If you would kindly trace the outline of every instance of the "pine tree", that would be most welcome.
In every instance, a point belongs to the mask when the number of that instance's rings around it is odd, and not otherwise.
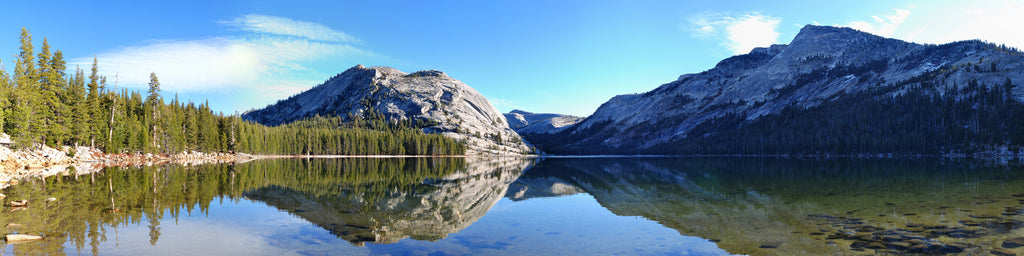
[[[197,140],[198,133],[197,130],[197,122],[196,117],[197,113],[195,105],[190,101],[185,108],[184,115],[183,128],[183,132],[185,140],[185,144],[187,148],[195,150],[197,145],[199,144]]]
[[[0,61],[0,132],[6,132],[5,127],[5,118],[9,115],[10,109],[9,107],[10,103],[10,98],[12,91],[12,82],[3,65],[2,61]]]
[[[155,73],[151,73],[150,76],[148,95],[147,99],[145,103],[147,111],[148,123],[151,126],[150,131],[152,138],[150,142],[154,149],[161,149],[161,144],[158,138],[162,136],[161,125],[162,121],[160,109],[162,108],[163,103],[160,94],[160,84],[158,78]]]
[[[76,146],[87,141],[88,137],[87,133],[89,128],[87,123],[88,119],[88,110],[85,95],[84,71],[77,67],[75,74],[69,83],[66,102],[69,106],[71,115],[69,128],[70,132],[70,142]]]
[[[67,131],[64,126],[64,118],[67,114],[65,103],[62,99],[64,95],[65,76],[66,64],[60,51],[51,54],[50,47],[46,38],[45,38],[38,57],[39,83],[39,101],[36,102],[36,107],[40,122],[42,131],[40,131],[45,144],[56,147],[64,144]]]
[[[22,29],[21,45],[13,73],[9,77],[0,61],[0,128],[9,133],[20,146],[36,143],[55,146],[87,144],[104,148],[108,153],[123,152],[173,152],[184,149],[257,153],[298,154],[461,154],[465,149],[464,143],[434,134],[425,134],[412,126],[411,122],[392,122],[372,109],[360,117],[351,115],[347,118],[316,116],[281,126],[269,127],[241,119],[237,114],[229,116],[212,110],[208,101],[198,105],[179,101],[177,95],[171,103],[165,104],[161,96],[160,83],[155,73],[151,73],[148,94],[144,96],[135,90],[106,90],[106,78],[98,74],[98,60],[95,56],[87,84],[85,72],[77,67],[74,76],[67,76],[63,53],[57,49],[51,53],[49,42],[45,38],[38,54],[33,53],[32,39],[27,29]],[[997,88],[993,92],[1010,91]]]
[[[38,74],[33,64],[34,60],[34,56],[31,36],[26,28],[22,28],[20,39],[20,50],[17,58],[15,70],[13,75],[15,84],[14,93],[14,104],[12,107],[12,113],[8,117],[7,126],[7,130],[18,145],[23,146],[29,146],[36,138],[38,127],[35,127],[37,118],[34,114],[33,103],[38,100],[34,97],[37,93],[38,88],[37,81]]]
[[[100,133],[99,128],[104,121],[102,118],[103,109],[100,103],[100,93],[99,82],[100,78],[98,72],[98,60],[94,55],[94,58],[89,78],[89,82],[87,86],[88,92],[86,101],[88,110],[85,117],[88,121],[87,131],[90,146],[95,147],[95,142],[98,138]]]
[[[48,141],[48,136],[54,132],[51,129],[55,119],[52,106],[56,104],[57,99],[51,88],[55,76],[50,64],[52,56],[49,45],[46,38],[44,38],[43,44],[37,57],[38,86],[36,98],[32,103],[33,115],[36,117],[33,121],[38,137],[41,137],[40,143],[54,145]]]

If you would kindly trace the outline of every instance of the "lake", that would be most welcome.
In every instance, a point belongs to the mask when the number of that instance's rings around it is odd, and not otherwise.
[[[185,166],[108,167],[101,172],[78,175],[71,169],[64,175],[22,180],[18,185],[3,190],[5,206],[0,209],[0,228],[6,233],[45,235],[44,240],[3,245],[2,255],[45,254],[156,255],[662,255],[764,255],[953,254],[1024,253],[1024,166],[1015,161],[928,158],[906,159],[722,158],[416,158],[270,159],[237,164]],[[7,201],[29,199],[28,207],[10,207]]]

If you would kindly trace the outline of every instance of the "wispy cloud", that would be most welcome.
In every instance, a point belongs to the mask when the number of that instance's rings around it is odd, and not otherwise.
[[[335,61],[349,57],[382,57],[358,47],[359,39],[321,24],[263,15],[246,15],[218,23],[229,26],[231,30],[246,32],[240,35],[188,40],[156,40],[146,41],[135,46],[113,49],[97,54],[100,72],[112,79],[116,72],[121,87],[142,88],[148,83],[150,72],[155,72],[160,79],[164,91],[190,93],[208,93],[235,91],[247,93],[244,108],[259,107],[298,92],[313,85],[336,70],[325,72],[317,70],[325,61]],[[92,62],[92,56],[73,59],[71,63],[87,69]],[[296,80],[301,82],[309,84],[296,84]]]
[[[321,24],[294,20],[288,18],[271,16],[254,14],[249,14],[226,21],[221,21],[220,23],[231,26],[236,27],[240,30],[264,34],[270,34],[291,36],[321,41],[336,42],[353,42],[357,43],[358,39],[345,33],[333,29]]]
[[[744,14],[705,13],[689,18],[690,28],[694,37],[704,39],[717,39],[722,40],[724,45],[735,54],[744,54],[756,47],[763,47],[778,43],[779,32],[778,28],[781,18],[764,15],[757,12],[749,12]]]
[[[101,71],[112,78],[114,73],[118,73],[118,80],[123,85],[143,85],[148,83],[150,71],[157,73],[165,90],[182,91],[213,89],[237,85],[250,81],[269,68],[263,60],[263,55],[246,42],[227,38],[213,38],[209,39],[184,41],[154,41],[144,45],[124,48],[97,55]],[[71,61],[84,69],[91,65],[92,58],[82,58]]]
[[[523,106],[515,104],[510,100],[503,99],[499,98],[489,98],[488,101],[490,102],[496,107],[500,109],[503,109],[502,112],[508,112],[515,109],[524,110],[525,110]]]
[[[857,21],[849,22],[846,26],[873,34],[885,37],[891,37],[897,29],[904,23],[911,14],[911,10],[901,9],[893,9],[893,13],[885,15],[881,15],[873,16],[871,21]]]

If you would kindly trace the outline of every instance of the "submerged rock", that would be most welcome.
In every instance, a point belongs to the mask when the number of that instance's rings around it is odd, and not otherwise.
[[[1018,255],[1013,251],[1005,249],[994,249],[989,252],[993,254],[993,255],[1002,256],[1013,256]]]
[[[770,249],[778,248],[783,242],[779,242],[777,241],[775,242],[767,242],[762,244],[759,248],[763,248]]]
[[[879,242],[875,241],[877,242],[872,242],[867,244],[865,247],[871,249],[883,249],[887,248],[883,243]]]
[[[1024,246],[1024,237],[1015,237],[1007,239],[1001,244],[1005,248],[1015,248],[1019,247]]]
[[[39,240],[44,239],[42,238],[44,237],[35,235],[19,234],[6,234],[5,238],[7,242],[17,242],[30,241]]]
[[[26,206],[28,205],[28,201],[27,199],[25,200],[21,200],[11,201],[10,204],[13,207],[19,207]]]

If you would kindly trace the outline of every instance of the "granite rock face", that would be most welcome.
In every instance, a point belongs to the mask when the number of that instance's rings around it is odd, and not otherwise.
[[[583,120],[583,118],[574,116],[549,113],[533,113],[520,110],[514,110],[504,115],[511,128],[521,135],[528,134],[548,134],[558,132],[566,128]]]
[[[703,123],[728,114],[740,114],[748,121],[778,113],[785,108],[807,108],[829,103],[844,95],[881,88],[895,96],[920,85],[919,79],[939,85],[938,92],[965,87],[972,81],[985,85],[999,85],[1010,79],[1014,84],[1024,82],[1024,56],[1013,50],[976,40],[955,42],[942,45],[924,45],[876,36],[848,28],[808,25],[803,28],[790,44],[753,49],[750,53],[727,58],[711,69],[700,73],[682,75],[677,79],[646,93],[616,96],[599,107],[594,114],[575,125],[565,128],[567,134],[579,138],[569,143],[565,147],[580,149],[597,147],[631,152],[701,134],[691,134],[690,130]],[[1015,86],[1013,93],[1018,101],[1024,100],[1024,89]]]
[[[440,134],[467,142],[469,155],[497,155],[520,154],[528,151],[529,147],[522,140],[508,125],[503,115],[476,90],[440,71],[432,70],[407,73],[388,67],[366,67],[359,65],[345,71],[306,91],[260,109],[243,113],[242,118],[271,126],[283,124],[317,115],[362,116],[369,111],[378,112],[389,120],[404,120],[419,121],[431,125],[423,128],[424,132]]]

